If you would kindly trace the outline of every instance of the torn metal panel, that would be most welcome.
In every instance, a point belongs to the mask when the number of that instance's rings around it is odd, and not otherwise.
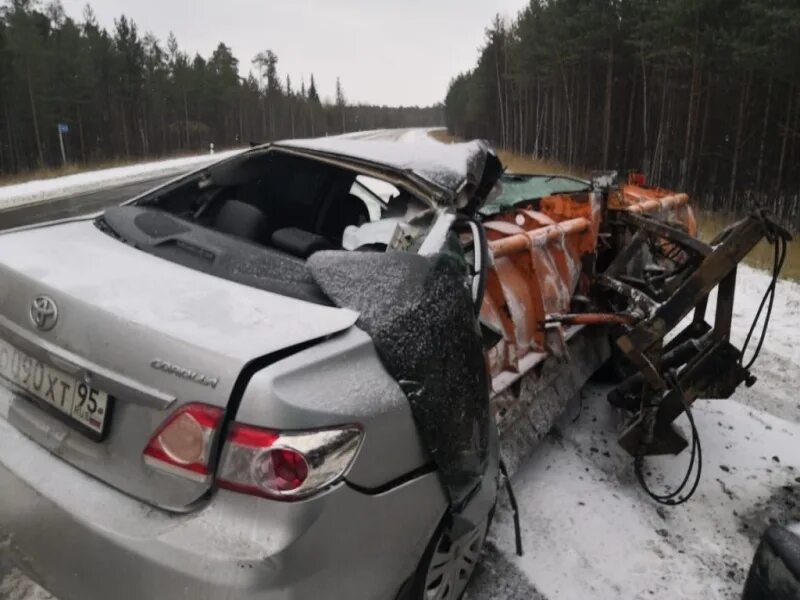
[[[314,254],[307,263],[313,277],[324,291],[336,304],[359,312],[358,326],[370,335],[387,370],[400,384],[407,396],[422,439],[438,469],[441,479],[453,505],[458,507],[477,486],[487,466],[490,423],[488,385],[481,338],[465,273],[465,263],[457,252],[445,252],[428,257],[399,252],[378,254],[325,251]]]

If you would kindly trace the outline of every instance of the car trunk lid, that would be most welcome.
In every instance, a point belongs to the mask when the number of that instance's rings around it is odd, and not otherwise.
[[[302,301],[215,277],[139,251],[99,231],[91,221],[78,221],[0,234],[0,339],[31,358],[107,393],[112,399],[110,423],[103,441],[94,440],[71,421],[16,388],[16,394],[4,394],[6,406],[0,413],[27,435],[78,468],[135,497],[165,508],[185,509],[205,493],[211,483],[191,481],[156,471],[145,464],[141,453],[162,422],[180,406],[194,401],[226,408],[243,367],[252,361],[350,328],[358,316],[355,312]],[[46,298],[57,306],[57,318],[42,329],[36,325],[31,311],[37,298]]]

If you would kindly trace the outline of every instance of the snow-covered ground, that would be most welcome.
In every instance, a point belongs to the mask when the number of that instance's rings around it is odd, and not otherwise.
[[[233,155],[241,150],[234,150],[225,152],[142,163],[128,166],[84,172],[62,177],[40,180],[36,180],[0,187],[0,210],[47,201],[57,197],[73,195],[111,185],[129,183],[161,175],[180,174],[192,168],[199,168],[206,164]]]
[[[618,416],[605,400],[606,387],[590,383],[556,427],[517,472],[513,484],[521,507],[525,556],[515,556],[511,515],[504,499],[500,505],[484,559],[467,596],[470,600],[695,599],[723,600],[738,598],[759,535],[772,520],[800,522],[800,285],[781,280],[767,343],[753,371],[760,378],[753,388],[741,387],[729,401],[697,401],[694,411],[703,447],[703,476],[695,498],[678,508],[659,507],[640,489],[633,474],[631,459],[615,444]],[[765,272],[744,266],[739,270],[733,341],[741,344],[769,279]],[[4,567],[0,556],[0,599],[41,600],[51,597],[14,570]],[[688,451],[676,458],[649,459],[650,482],[658,489],[681,480],[688,458]],[[427,130],[378,131],[356,134],[362,139],[420,140]]]
[[[409,143],[418,143],[423,141],[427,141],[433,143],[439,143],[429,136],[429,132],[435,130],[443,128],[439,127],[430,127],[428,128],[411,128],[389,129],[380,129],[359,131],[341,135],[337,137],[366,141],[370,140],[383,142],[390,141],[397,141]]]

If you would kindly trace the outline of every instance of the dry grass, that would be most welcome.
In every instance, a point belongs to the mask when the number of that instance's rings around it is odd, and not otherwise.
[[[120,158],[94,162],[85,164],[81,163],[69,163],[65,166],[53,167],[47,167],[29,170],[7,175],[0,175],[0,186],[10,185],[35,180],[48,179],[71,175],[83,172],[130,166],[143,163],[199,155],[202,151],[191,151],[182,153],[159,156],[144,157],[133,159]]]
[[[509,173],[534,174],[545,174],[566,175],[576,177],[586,177],[586,174],[577,169],[571,169],[567,166],[556,161],[534,159],[530,156],[522,155],[504,150],[498,150],[498,155],[504,165]],[[463,141],[453,136],[445,129],[437,129],[429,132],[429,135],[438,141],[444,143],[450,143]]]
[[[85,170],[89,170],[88,166],[72,163],[62,167],[50,167],[24,171],[13,174],[0,176],[0,186],[26,182],[32,180],[49,179],[78,173]],[[104,168],[101,166],[92,166],[91,169],[100,168]]]

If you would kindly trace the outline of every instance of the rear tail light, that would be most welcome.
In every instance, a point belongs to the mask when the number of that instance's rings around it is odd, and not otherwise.
[[[144,453],[144,461],[151,467],[197,481],[207,481],[210,475],[209,463],[216,430],[221,422],[224,413],[223,409],[200,404],[188,404],[171,415],[157,431],[146,447]]]
[[[235,423],[230,429],[223,451],[218,481],[220,487],[246,494],[256,495],[274,499],[293,500],[305,498],[326,488],[341,479],[348,469],[357,453],[363,436],[360,428],[355,425],[309,432],[281,432]]]
[[[304,498],[324,489],[341,479],[352,463],[363,437],[361,429],[355,425],[305,432],[282,432],[233,422],[229,429],[221,460],[218,477],[220,487],[247,494],[287,500]],[[212,450],[217,433],[223,421],[224,409],[193,403],[182,407],[169,417],[153,436],[144,451],[145,463],[158,470],[200,482],[208,482],[212,472]]]

